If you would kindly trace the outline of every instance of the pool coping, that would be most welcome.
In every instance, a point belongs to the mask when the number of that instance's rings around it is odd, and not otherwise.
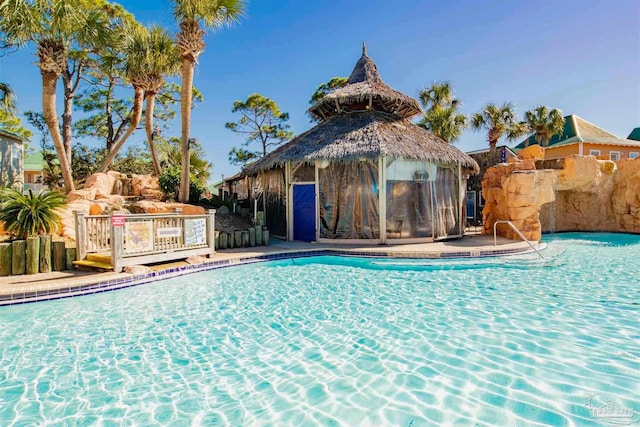
[[[12,305],[80,296],[117,290],[193,273],[261,262],[329,255],[351,257],[412,259],[434,259],[481,258],[528,253],[534,251],[524,242],[509,241],[498,246],[485,245],[469,247],[452,244],[445,250],[424,250],[423,245],[418,248],[411,245],[363,247],[349,247],[333,246],[314,248],[296,248],[294,243],[287,241],[288,248],[277,249],[273,251],[260,253],[260,248],[250,248],[243,250],[216,252],[213,258],[207,258],[204,263],[175,266],[135,275],[124,273],[104,273],[110,274],[109,278],[101,279],[99,275],[89,278],[87,283],[75,283],[78,279],[72,279],[67,282],[63,279],[28,285],[5,292],[0,286],[0,306]],[[221,255],[221,259],[215,259],[215,255]],[[539,246],[540,242],[532,242]]]

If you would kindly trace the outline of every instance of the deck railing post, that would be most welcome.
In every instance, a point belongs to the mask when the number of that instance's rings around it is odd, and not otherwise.
[[[121,263],[122,259],[123,251],[123,226],[114,226],[112,217],[110,219],[110,224],[109,224],[111,235],[111,263],[115,272],[119,273],[122,269]],[[111,217],[114,216],[112,212]]]
[[[84,212],[78,211],[74,211],[74,221],[76,237],[76,260],[84,260],[87,252],[87,246],[86,221]]]
[[[215,216],[216,210],[211,208],[208,212],[207,223],[207,244],[211,251],[210,257],[215,253]]]

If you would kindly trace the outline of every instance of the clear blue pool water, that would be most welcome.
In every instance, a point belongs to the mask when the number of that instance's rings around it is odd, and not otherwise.
[[[546,237],[545,262],[530,256],[465,260],[421,261],[323,257],[270,262],[201,273],[108,293],[0,309],[0,426],[63,425],[308,425],[347,426],[366,425],[405,426],[456,425],[604,425],[611,420],[592,410],[610,401],[631,411],[637,421],[640,402],[640,236],[576,233]]]

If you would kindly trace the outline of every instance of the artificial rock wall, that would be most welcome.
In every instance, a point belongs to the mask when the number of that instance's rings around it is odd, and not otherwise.
[[[487,170],[482,184],[485,206],[483,211],[484,227],[483,232],[492,236],[495,220],[511,220],[529,240],[540,240],[542,232],[578,231],[612,231],[640,233],[640,159],[624,160],[617,162],[597,159],[593,156],[569,156],[557,164],[562,169],[544,169],[544,150],[536,145],[520,152],[518,158],[507,164],[501,164]],[[507,226],[498,224],[498,234],[511,239],[518,239],[517,235]]]

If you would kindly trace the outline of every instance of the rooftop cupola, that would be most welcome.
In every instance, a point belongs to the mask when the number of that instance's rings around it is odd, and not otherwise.
[[[380,77],[376,64],[368,57],[365,44],[363,43],[362,55],[356,64],[345,86],[327,94],[308,110],[311,116],[322,121],[335,115],[344,114],[355,111],[377,111],[386,113],[396,116],[400,119],[411,117],[421,112],[418,102],[412,98],[387,86]]]

